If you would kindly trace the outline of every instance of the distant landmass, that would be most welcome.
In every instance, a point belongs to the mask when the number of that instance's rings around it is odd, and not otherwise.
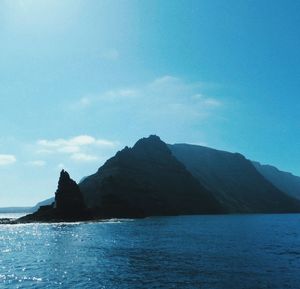
[[[35,206],[30,208],[31,213],[32,212],[36,212],[40,207],[50,205],[55,202],[55,197],[50,197],[52,198],[49,198],[36,204]]]
[[[253,162],[253,164],[258,171],[260,173],[268,180],[281,190],[296,198],[300,200],[300,177],[294,175],[288,172],[285,172],[280,170],[273,166],[269,165],[263,165],[258,162]]]
[[[32,212],[32,207],[4,207],[0,208],[0,213],[27,213]]]
[[[181,161],[192,174],[196,178],[216,197],[228,213],[270,213],[291,212],[299,210],[299,202],[274,185],[267,179],[262,176],[253,165],[251,161],[247,160],[244,156],[238,153],[231,153],[196,145],[179,144],[169,145],[169,147],[176,158]]]
[[[78,185],[72,180],[67,172],[62,171],[55,196],[38,204],[33,208],[38,211],[20,220],[23,221],[35,221],[86,220],[91,219],[141,217],[160,215],[202,214],[241,213],[285,213],[300,212],[299,189],[298,177],[270,168],[248,160],[241,154],[227,152],[196,145],[183,144],[167,145],[158,136],[152,135],[147,138],[142,138],[131,148],[126,147],[111,158],[93,175],[84,177]]]

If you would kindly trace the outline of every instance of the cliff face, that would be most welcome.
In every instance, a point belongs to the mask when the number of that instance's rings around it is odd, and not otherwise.
[[[296,198],[300,200],[300,177],[294,175],[288,172],[285,172],[280,170],[273,166],[269,165],[263,165],[258,162],[252,162],[256,169],[269,181],[279,189],[285,192],[291,196]]]
[[[300,212],[300,202],[289,196],[277,188],[267,180],[258,172],[250,161],[240,154],[226,152],[200,146],[184,144],[177,144],[168,146],[176,158],[183,163],[186,167],[208,190],[212,191],[214,195],[228,212],[233,213],[269,213],[296,212]]]
[[[200,184],[172,154],[167,145],[156,136],[151,136],[148,138],[143,138],[136,143],[133,148],[126,148],[119,152],[114,157],[110,159],[99,169],[97,173],[85,179],[80,184],[80,188],[82,192],[86,203],[88,207],[97,207],[99,212],[104,215],[116,217],[121,216],[134,216],[163,215],[186,214],[220,213],[222,210],[218,202],[211,193]]]
[[[81,192],[79,187],[75,181],[71,179],[67,171],[62,170],[60,174],[60,178],[59,178],[57,191],[55,193],[55,208],[60,211],[65,212],[74,212],[74,213],[82,211],[85,207],[84,200]]]

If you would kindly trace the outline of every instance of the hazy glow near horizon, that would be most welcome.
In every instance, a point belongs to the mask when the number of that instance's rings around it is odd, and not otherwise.
[[[31,205],[52,195],[56,188],[59,170],[65,167],[76,180],[96,171],[105,160],[125,145],[132,145],[138,138],[156,133],[166,142],[204,143],[208,146],[245,154],[248,158],[275,165],[300,176],[300,133],[298,117],[300,109],[299,88],[300,62],[299,42],[300,2],[295,0],[287,2],[279,0],[270,2],[257,0],[199,1],[146,1],[128,0],[120,1],[98,0],[2,0],[0,4],[0,119],[0,206]]]
[[[52,33],[56,31],[55,27],[60,26],[61,29],[66,29],[75,19],[80,7],[80,1],[76,0],[70,6],[70,1],[48,0],[38,1],[40,0],[18,0],[12,1],[6,0],[2,6],[5,24],[7,28],[18,33],[27,33],[29,35],[37,32]]]

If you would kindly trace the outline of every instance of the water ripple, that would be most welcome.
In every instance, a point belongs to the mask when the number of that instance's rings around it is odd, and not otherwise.
[[[246,216],[197,216],[154,218],[149,218],[142,220],[108,220],[101,222],[46,224],[0,225],[0,284],[9,289],[14,288],[100,288],[127,289],[181,288],[226,289],[300,288],[299,270],[300,266],[300,235],[298,228],[300,215],[251,215]]]

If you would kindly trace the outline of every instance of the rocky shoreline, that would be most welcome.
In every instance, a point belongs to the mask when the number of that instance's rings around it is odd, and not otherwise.
[[[94,215],[88,216],[75,217],[63,216],[53,216],[46,218],[41,217],[36,215],[37,214],[30,214],[20,218],[0,218],[0,225],[7,225],[30,224],[41,224],[64,223],[71,223],[84,222],[82,223],[91,222],[104,222],[109,220],[122,219],[142,219],[148,217],[146,216],[131,215],[123,216],[117,216],[119,217],[111,216],[92,216]]]
[[[0,218],[0,225],[11,225],[24,224],[43,223],[61,223],[70,222],[70,223],[74,222],[78,222],[97,221],[101,221],[101,219],[83,218],[55,218],[41,219],[37,218],[32,215],[26,215],[26,216],[19,218]]]
[[[19,223],[17,221],[17,219],[11,218],[0,218],[0,225],[1,225],[5,224],[3,225],[11,224],[15,224]]]

